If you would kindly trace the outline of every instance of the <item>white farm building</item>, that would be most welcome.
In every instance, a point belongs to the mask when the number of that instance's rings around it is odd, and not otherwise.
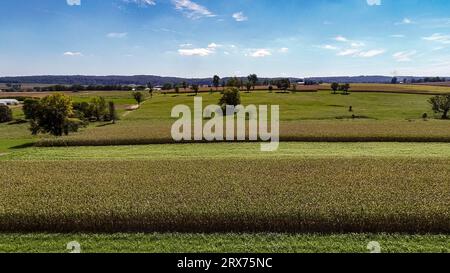
[[[18,101],[15,99],[0,99],[0,105],[18,105],[20,104],[19,101]]]

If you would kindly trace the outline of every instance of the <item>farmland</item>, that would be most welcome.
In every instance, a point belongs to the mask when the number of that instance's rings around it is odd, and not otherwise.
[[[96,95],[116,103],[121,119],[117,124],[96,122],[67,137],[31,136],[26,121],[0,125],[0,172],[19,175],[1,176],[0,182],[0,252],[67,252],[63,244],[75,239],[82,241],[88,252],[215,252],[367,252],[366,244],[372,240],[382,241],[386,252],[447,252],[450,230],[450,186],[448,178],[450,174],[450,123],[434,115],[427,101],[433,92],[446,92],[430,88],[430,93],[410,89],[406,92],[355,92],[348,96],[334,95],[329,91],[286,93],[259,91],[241,94],[243,104],[280,104],[281,140],[280,149],[273,153],[261,153],[258,143],[220,143],[172,144],[170,128],[174,120],[170,116],[171,107],[180,104],[193,105],[193,96],[189,94],[156,94],[144,102],[138,110],[127,113],[124,108],[135,103],[130,92],[90,92],[68,93],[76,102],[89,101]],[[217,103],[221,94],[201,93],[204,105]],[[17,121],[23,118],[21,109],[12,110]],[[423,120],[422,114],[426,112],[430,118]]]
[[[447,121],[438,120],[438,116],[433,113],[427,101],[431,95],[413,94],[379,93],[355,92],[349,96],[333,95],[329,91],[289,93],[285,94],[257,91],[250,93],[241,93],[243,104],[279,104],[281,121],[280,128],[282,141],[416,141],[449,142],[450,128]],[[116,125],[93,124],[77,133],[67,137],[57,139],[49,138],[34,139],[42,146],[113,145],[171,143],[170,129],[174,120],[170,116],[170,112],[173,106],[180,104],[193,106],[193,96],[188,94],[157,94],[152,98],[147,100],[138,111],[129,113]],[[125,107],[134,103],[129,92],[82,92],[78,93],[69,93],[75,101],[89,101],[92,96],[103,96],[107,100],[114,100],[118,107],[119,114],[123,116]],[[14,127],[15,140],[22,138],[26,144],[30,139],[26,124]],[[217,103],[221,94],[201,94],[204,106]],[[0,133],[9,139],[11,125],[0,125]],[[421,118],[425,112],[430,118],[425,121]],[[348,112],[351,105],[354,112]],[[20,108],[15,112],[20,116]]]

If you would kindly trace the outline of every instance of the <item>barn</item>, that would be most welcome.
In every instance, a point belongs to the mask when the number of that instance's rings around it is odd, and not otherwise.
[[[20,104],[18,100],[14,99],[0,99],[0,105],[18,105]]]

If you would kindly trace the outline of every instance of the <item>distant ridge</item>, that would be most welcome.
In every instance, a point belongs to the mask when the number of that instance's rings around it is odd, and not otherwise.
[[[184,81],[190,84],[210,85],[213,80],[210,78],[191,78],[169,77],[165,77],[150,75],[118,76],[94,76],[70,75],[64,76],[45,75],[41,76],[28,76],[6,77],[0,77],[0,83],[17,83],[40,84],[54,84],[71,85],[75,84],[84,85],[128,85],[132,84],[143,85],[150,83],[154,85],[162,85],[165,83],[181,83]],[[340,77],[317,77],[305,78],[307,80],[312,80],[327,83],[335,82],[358,83],[390,83],[392,78],[388,76],[354,76],[350,77],[346,76]],[[402,81],[406,78],[409,82],[413,79],[421,79],[425,77],[397,76],[398,80]],[[279,79],[281,77],[275,77],[273,78],[260,78],[260,81]],[[290,81],[299,81],[304,78],[300,78],[290,77]],[[226,77],[221,80],[226,82],[230,77]],[[242,79],[246,79],[245,77],[241,77]]]

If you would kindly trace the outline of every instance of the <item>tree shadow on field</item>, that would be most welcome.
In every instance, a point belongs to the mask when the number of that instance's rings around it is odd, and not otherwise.
[[[112,125],[115,125],[111,122],[102,124],[96,126],[97,128],[104,127]]]
[[[14,146],[9,148],[10,149],[21,149],[33,147],[36,144],[33,142],[29,142],[31,143],[26,143]]]

